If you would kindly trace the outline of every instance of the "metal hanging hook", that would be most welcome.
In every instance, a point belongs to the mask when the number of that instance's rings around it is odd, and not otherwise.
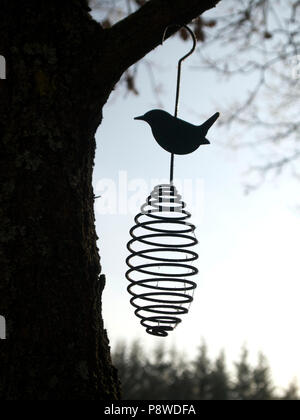
[[[196,37],[193,31],[186,25],[173,24],[167,26],[164,31],[161,44],[165,41],[166,34],[168,29],[171,27],[178,27],[179,29],[183,28],[187,30],[191,36],[193,41],[193,45],[189,52],[179,59],[178,63],[177,78],[176,94],[175,107],[174,116],[177,117],[178,113],[178,107],[180,90],[181,74],[181,68],[182,62],[192,54],[195,50],[197,42]],[[170,184],[174,183],[173,182],[174,166],[174,154],[171,154],[170,171]]]
[[[180,28],[178,29],[184,28],[188,31],[191,36],[193,41],[193,45],[189,52],[179,59],[178,63],[177,80],[176,96],[174,117],[177,117],[178,111],[178,106],[180,89],[181,75],[181,68],[182,62],[192,54],[195,50],[197,42],[196,37],[194,33],[188,26],[175,24],[176,25],[170,25],[165,28],[163,35],[162,41],[162,45],[165,40],[166,34],[169,28],[174,26]]]

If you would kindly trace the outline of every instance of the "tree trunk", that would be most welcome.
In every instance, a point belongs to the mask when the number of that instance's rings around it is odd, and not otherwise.
[[[8,400],[74,400],[115,399],[120,397],[117,374],[111,363],[108,341],[101,317],[101,296],[105,278],[101,276],[94,221],[92,178],[95,148],[94,134],[102,118],[102,108],[123,71],[157,45],[163,28],[174,20],[173,14],[156,17],[158,35],[152,28],[136,46],[130,37],[143,32],[143,25],[136,25],[135,18],[140,21],[151,12],[152,3],[158,7],[162,0],[153,0],[136,14],[107,31],[89,17],[86,0],[29,0],[22,2],[15,0],[2,0],[0,20],[0,52],[7,60],[7,80],[0,80],[0,239],[0,315],[5,315],[7,326],[7,340],[0,340],[0,398]],[[183,24],[218,1],[205,2],[192,0],[198,7],[184,17]],[[183,0],[174,0],[174,4],[183,5]]]

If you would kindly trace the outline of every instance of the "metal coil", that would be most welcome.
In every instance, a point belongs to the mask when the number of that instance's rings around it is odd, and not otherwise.
[[[128,242],[127,247],[130,253],[126,261],[129,269],[125,274],[130,283],[127,289],[131,296],[130,301],[134,308],[136,316],[141,319],[140,324],[145,327],[147,333],[157,336],[167,336],[181,321],[180,315],[186,314],[193,299],[193,293],[197,284],[189,278],[196,275],[199,269],[190,264],[198,258],[198,254],[190,248],[198,243],[194,234],[195,226],[187,221],[191,216],[176,189],[172,184],[163,184],[155,187],[145,204],[142,205],[140,213],[135,217],[135,226],[131,228],[130,233],[132,239]]]

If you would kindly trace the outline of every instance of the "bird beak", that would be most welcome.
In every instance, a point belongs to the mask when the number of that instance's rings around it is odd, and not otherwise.
[[[144,116],[137,116],[139,117],[135,117],[134,120],[144,120]]]
[[[203,144],[210,144],[209,140],[206,138],[205,138],[203,142]]]

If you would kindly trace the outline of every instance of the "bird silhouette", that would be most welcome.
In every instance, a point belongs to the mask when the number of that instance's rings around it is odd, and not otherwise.
[[[197,126],[189,123],[176,117],[174,117],[166,111],[156,109],[150,111],[143,115],[133,118],[136,120],[142,120],[146,122],[150,125],[154,137],[160,146],[167,151],[171,153],[180,155],[192,153],[194,151],[201,145],[211,143],[205,137],[208,131],[218,118],[220,114],[216,113],[201,125]]]

